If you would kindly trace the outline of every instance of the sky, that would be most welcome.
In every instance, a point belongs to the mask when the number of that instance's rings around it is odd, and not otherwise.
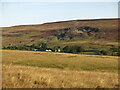
[[[71,20],[91,19],[111,18],[117,18],[118,16],[118,2],[13,2],[9,2],[5,1],[7,2],[0,2],[0,27],[6,27],[18,25],[38,24],[40,24],[50,22],[62,21]]]

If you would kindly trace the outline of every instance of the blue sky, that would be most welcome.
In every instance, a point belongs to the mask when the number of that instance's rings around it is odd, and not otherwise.
[[[118,3],[116,2],[35,2],[1,2],[0,5],[1,12],[0,13],[1,16],[0,17],[2,17],[2,23],[1,27],[11,26],[18,25],[35,24],[39,24],[49,22],[62,21],[69,20],[86,19],[91,19],[108,18],[117,18],[118,16]]]

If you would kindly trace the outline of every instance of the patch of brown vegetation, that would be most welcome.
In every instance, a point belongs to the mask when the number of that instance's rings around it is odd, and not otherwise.
[[[57,32],[52,30],[53,31],[40,31],[40,35],[31,36],[31,38],[37,39],[42,38],[50,38],[50,36],[55,36],[53,35],[57,34]]]
[[[1,36],[12,37],[19,37],[23,35],[21,34],[4,34]]]
[[[21,30],[23,31],[19,30],[17,31],[9,32],[12,33],[26,33],[37,32],[41,32],[37,30]]]

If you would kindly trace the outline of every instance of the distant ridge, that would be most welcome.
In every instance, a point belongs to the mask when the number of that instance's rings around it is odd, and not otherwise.
[[[19,25],[11,26],[9,27],[14,27],[27,26],[32,26],[37,25],[35,26],[41,25],[50,24],[59,23],[68,22],[81,21],[96,21],[109,20],[119,20],[120,18],[106,18],[102,19],[85,19],[73,20],[61,21],[49,22],[44,23],[40,24],[33,24],[23,25]]]
[[[24,45],[36,43],[39,43],[40,41],[45,42],[59,43],[62,41],[66,42],[67,41],[71,41],[88,40],[93,40],[100,41],[98,40],[107,41],[116,41],[120,40],[119,36],[118,38],[119,31],[120,29],[119,28],[120,24],[118,24],[119,18],[111,18],[107,19],[93,19],[77,20],[61,21],[45,23],[41,24],[27,25],[21,25],[9,27],[5,27],[1,29],[0,30],[2,30],[3,46],[9,46],[9,44],[16,45]]]

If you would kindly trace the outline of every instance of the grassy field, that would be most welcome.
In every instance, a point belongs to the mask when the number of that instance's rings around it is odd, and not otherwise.
[[[29,67],[24,66],[20,66],[12,65],[11,66],[7,65],[3,65],[3,87],[6,88],[113,88],[117,87],[118,83],[117,79],[118,75],[114,73],[110,73],[104,72],[103,73],[99,72],[83,71],[78,71],[64,70],[48,68],[43,68],[33,67],[27,66]]]
[[[108,56],[88,55],[73,54],[63,53],[46,52],[28,51],[8,50],[4,50],[2,51],[3,55],[3,88],[29,88],[114,88],[118,86],[118,76],[117,72],[118,66],[118,57],[112,56]]]

